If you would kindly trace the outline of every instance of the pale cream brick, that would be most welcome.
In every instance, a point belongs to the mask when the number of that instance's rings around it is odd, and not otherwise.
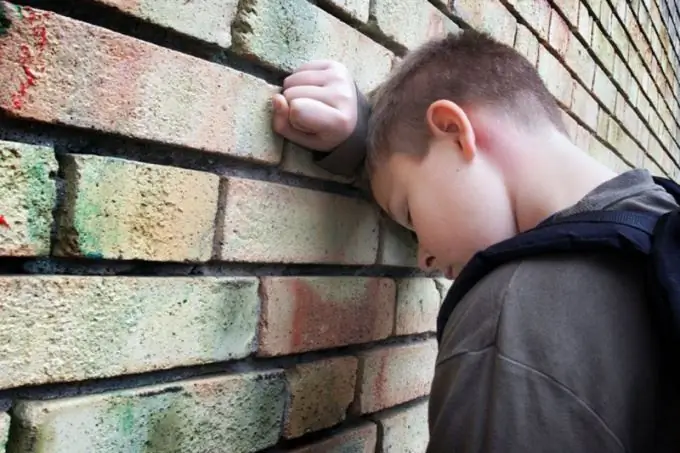
[[[549,42],[552,48],[556,50],[560,56],[565,57],[570,40],[574,38],[569,28],[569,26],[561,17],[557,10],[554,9],[551,11],[549,33]]]
[[[550,14],[552,8],[548,0],[508,0],[508,2],[519,14],[527,23],[529,27],[537,33],[540,39],[547,41],[549,32]],[[479,4],[487,5],[495,2],[481,2],[477,0]]]
[[[498,40],[510,46],[514,43],[517,22],[514,17],[501,2],[497,1],[487,2],[481,2],[478,0],[456,0],[454,4],[457,12],[469,23],[475,28],[486,31]]]
[[[544,82],[551,93],[561,102],[569,108],[572,96],[574,82],[566,68],[542,45],[539,49],[538,71]]]
[[[607,137],[607,133],[611,116],[602,109],[600,109],[598,113],[597,127],[596,130],[598,136],[604,139],[608,138]]]
[[[593,27],[593,37],[592,48],[595,53],[606,69],[611,72],[613,68],[615,52],[613,47],[607,38],[598,27]]]
[[[428,423],[428,403],[425,401],[407,408],[401,407],[387,410],[378,414],[375,419],[381,427],[382,437],[382,449],[381,453],[413,453],[426,451],[429,438]]]
[[[555,6],[560,9],[565,16],[567,21],[573,26],[577,26],[578,22],[579,10],[580,2],[577,0],[554,0]]]
[[[579,40],[572,34],[569,40],[565,56],[565,62],[577,75],[589,89],[593,86],[592,85],[596,68],[596,63]]]
[[[594,98],[585,89],[580,83],[575,83],[574,88],[571,109],[583,122],[592,129],[595,130],[597,126],[598,111],[599,109],[598,105]]]
[[[612,21],[611,30],[611,37],[616,47],[621,51],[623,55],[627,55],[629,51],[630,44],[623,25],[618,19],[617,17],[614,17]]]
[[[516,38],[514,46],[517,51],[526,57],[529,62],[534,66],[536,66],[538,61],[539,43],[537,39],[529,29],[522,25],[518,25]]]
[[[364,23],[368,21],[369,17],[370,0],[320,0],[320,3],[333,7]]]
[[[592,32],[594,23],[591,15],[588,9],[584,3],[580,3],[579,9],[578,28],[578,32],[585,40],[589,46],[592,42]]]
[[[605,34],[609,35],[611,32],[611,27],[613,16],[613,12],[607,0],[602,0],[600,3],[600,8],[597,14],[600,22],[605,31]]]
[[[601,68],[597,66],[595,73],[593,87],[593,92],[600,100],[610,112],[614,112],[617,93],[617,90],[615,86]]]

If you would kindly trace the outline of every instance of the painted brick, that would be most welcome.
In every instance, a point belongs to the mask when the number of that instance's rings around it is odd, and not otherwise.
[[[508,0],[508,4],[514,8],[527,23],[530,28],[536,32],[540,39],[547,41],[548,39],[551,7],[547,0]],[[483,2],[484,6],[497,2]],[[456,0],[455,4],[459,3]]]
[[[481,2],[478,0],[455,0],[454,5],[457,13],[475,28],[486,31],[496,39],[510,46],[513,46],[517,26],[517,22],[513,15],[506,9],[501,2]]]
[[[0,453],[5,453],[5,449],[8,438],[9,433],[10,421],[10,415],[3,413],[0,416]]]
[[[599,106],[593,97],[580,84],[576,83],[574,87],[572,103],[572,111],[587,125],[594,131],[597,127],[597,122]]]
[[[326,439],[292,450],[285,450],[294,453],[374,453],[377,442],[377,426],[372,423],[362,423],[359,425],[350,429],[346,429]]]
[[[566,64],[570,67],[589,89],[592,85],[597,65],[580,41],[572,34],[571,37],[568,41],[566,52],[564,56]]]
[[[52,210],[56,200],[56,187],[52,175],[56,173],[57,165],[52,149],[48,147],[36,146],[0,140],[0,214],[3,220],[0,230],[0,256],[39,256],[48,255],[50,251],[50,235],[53,221]]]
[[[615,85],[611,81],[607,75],[603,71],[600,67],[596,67],[593,86],[593,93],[605,106],[610,112],[613,112],[615,108],[616,98],[618,92]]]
[[[569,108],[571,102],[573,87],[573,81],[569,73],[566,69],[544,46],[539,47],[538,71],[549,91],[561,102]]]
[[[406,345],[379,347],[359,354],[359,380],[354,410],[362,414],[376,412],[429,394],[435,363],[437,348],[435,339]]]
[[[300,364],[286,371],[286,374],[290,396],[286,409],[284,425],[284,437],[288,438],[299,437],[309,432],[316,431],[333,426],[345,420],[347,410],[354,398],[358,360],[354,357],[338,357],[310,363]]]
[[[593,19],[584,3],[580,3],[579,9],[578,28],[578,32],[584,39],[587,44],[590,45],[592,41],[592,32],[594,23]]]
[[[397,299],[395,321],[395,335],[407,335],[411,334],[436,331],[436,320],[439,309],[441,297],[433,280],[428,278],[406,278],[398,281],[397,286]]]
[[[12,23],[8,34],[0,39],[0,74],[0,110],[17,117],[102,131],[172,145],[178,145],[265,163],[276,163],[280,160],[282,142],[272,130],[269,97],[279,90],[254,77],[226,67],[163,48],[101,28],[39,10],[25,10],[21,15],[12,7],[10,17]]]
[[[611,119],[610,115],[606,113],[603,109],[598,110],[598,115],[596,131],[598,136],[606,140],[609,126]]]
[[[381,231],[378,264],[403,267],[418,267],[417,255],[418,253],[418,245],[414,233],[404,228],[389,218],[381,216],[380,225]]]
[[[579,9],[580,2],[576,0],[555,0],[554,3],[556,7],[560,9],[565,16],[567,20],[571,25],[571,26],[576,27],[578,23]]]
[[[379,425],[382,436],[382,453],[404,453],[411,452],[413,453],[426,451],[429,439],[428,418],[428,403],[424,401],[410,407],[390,409],[380,413],[374,418]]]
[[[206,261],[211,258],[214,230],[214,222],[217,209],[219,177],[208,173],[157,165],[139,163],[122,159],[96,156],[69,155],[64,157],[62,164],[66,182],[66,193],[64,206],[58,217],[58,239],[55,248],[55,255],[113,259],[135,259],[157,261]]]
[[[309,60],[323,58],[342,62],[350,71],[362,91],[368,91],[382,82],[392,66],[392,53],[361,33],[305,0],[248,0],[242,2],[233,27],[233,50],[237,53],[273,69],[289,72]]]
[[[312,178],[333,181],[348,184],[352,182],[353,178],[333,174],[323,169],[315,163],[314,156],[318,152],[313,152],[295,144],[285,141],[283,157],[280,167],[283,171],[294,174],[311,177]]]
[[[556,50],[561,57],[564,57],[569,46],[570,41],[573,37],[570,31],[569,26],[561,17],[557,10],[553,9],[551,12],[549,34],[549,42],[552,48]]]
[[[369,15],[370,0],[320,0],[320,3],[340,11],[345,14],[364,23],[368,21]]]
[[[236,14],[237,1],[233,0],[226,1],[212,0],[193,0],[189,2],[185,0],[137,0],[133,1],[125,0],[96,0],[102,3],[112,6],[128,14],[133,15],[149,22],[178,31],[183,34],[197,38],[206,42],[216,44],[225,48],[231,46],[231,24]]]
[[[264,277],[261,282],[263,299],[260,326],[258,355],[263,356],[275,356],[361,343],[387,338],[393,332],[396,292],[395,282],[389,279],[357,277]]]
[[[185,277],[13,276],[0,278],[0,298],[3,302],[3,328],[0,332],[0,388],[31,384],[89,379],[216,362],[246,357],[253,351],[258,318],[258,283],[255,278]]]
[[[372,14],[375,18],[377,27],[388,37],[408,48],[414,48],[430,39],[443,36],[450,32],[456,33],[460,31],[457,25],[448,18],[432,4],[421,0],[375,0],[372,5]]]
[[[294,263],[319,263],[372,264],[376,261],[378,234],[378,216],[375,208],[363,200],[277,184],[237,178],[223,179],[222,191],[226,199],[223,207],[221,236],[219,241],[218,260],[231,261]]]
[[[522,25],[517,25],[517,33],[514,46],[517,51],[526,57],[529,62],[534,66],[537,66],[538,56],[539,44],[537,39],[529,29]]]
[[[12,437],[18,451],[29,453],[105,453],[137,451],[179,452],[184,451],[221,451],[227,446],[233,451],[251,453],[275,444],[279,437],[286,394],[282,371],[265,371],[183,381],[103,394],[45,401],[20,401],[14,413],[18,426]]]
[[[610,72],[613,70],[615,52],[613,47],[607,38],[598,27],[593,27],[592,49],[595,53],[606,69]]]

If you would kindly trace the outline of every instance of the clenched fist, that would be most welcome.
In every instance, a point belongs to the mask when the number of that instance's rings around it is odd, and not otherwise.
[[[276,132],[290,141],[307,148],[319,151],[330,151],[348,139],[354,130],[357,123],[357,93],[353,79],[345,66],[335,61],[327,60],[317,60],[308,62],[300,67],[284,80],[282,94],[276,94],[272,100],[274,109],[273,128]]]

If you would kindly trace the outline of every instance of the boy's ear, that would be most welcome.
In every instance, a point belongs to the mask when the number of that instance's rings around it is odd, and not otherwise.
[[[459,146],[465,159],[469,160],[473,159],[477,150],[474,131],[467,115],[459,105],[449,100],[436,100],[428,107],[426,120],[431,133],[434,137],[439,138],[451,139]]]

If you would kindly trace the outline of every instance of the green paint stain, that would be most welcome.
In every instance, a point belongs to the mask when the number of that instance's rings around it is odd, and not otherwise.
[[[135,424],[135,418],[132,405],[128,401],[123,407],[120,419],[120,424],[121,430],[124,435],[128,435],[132,434]]]

